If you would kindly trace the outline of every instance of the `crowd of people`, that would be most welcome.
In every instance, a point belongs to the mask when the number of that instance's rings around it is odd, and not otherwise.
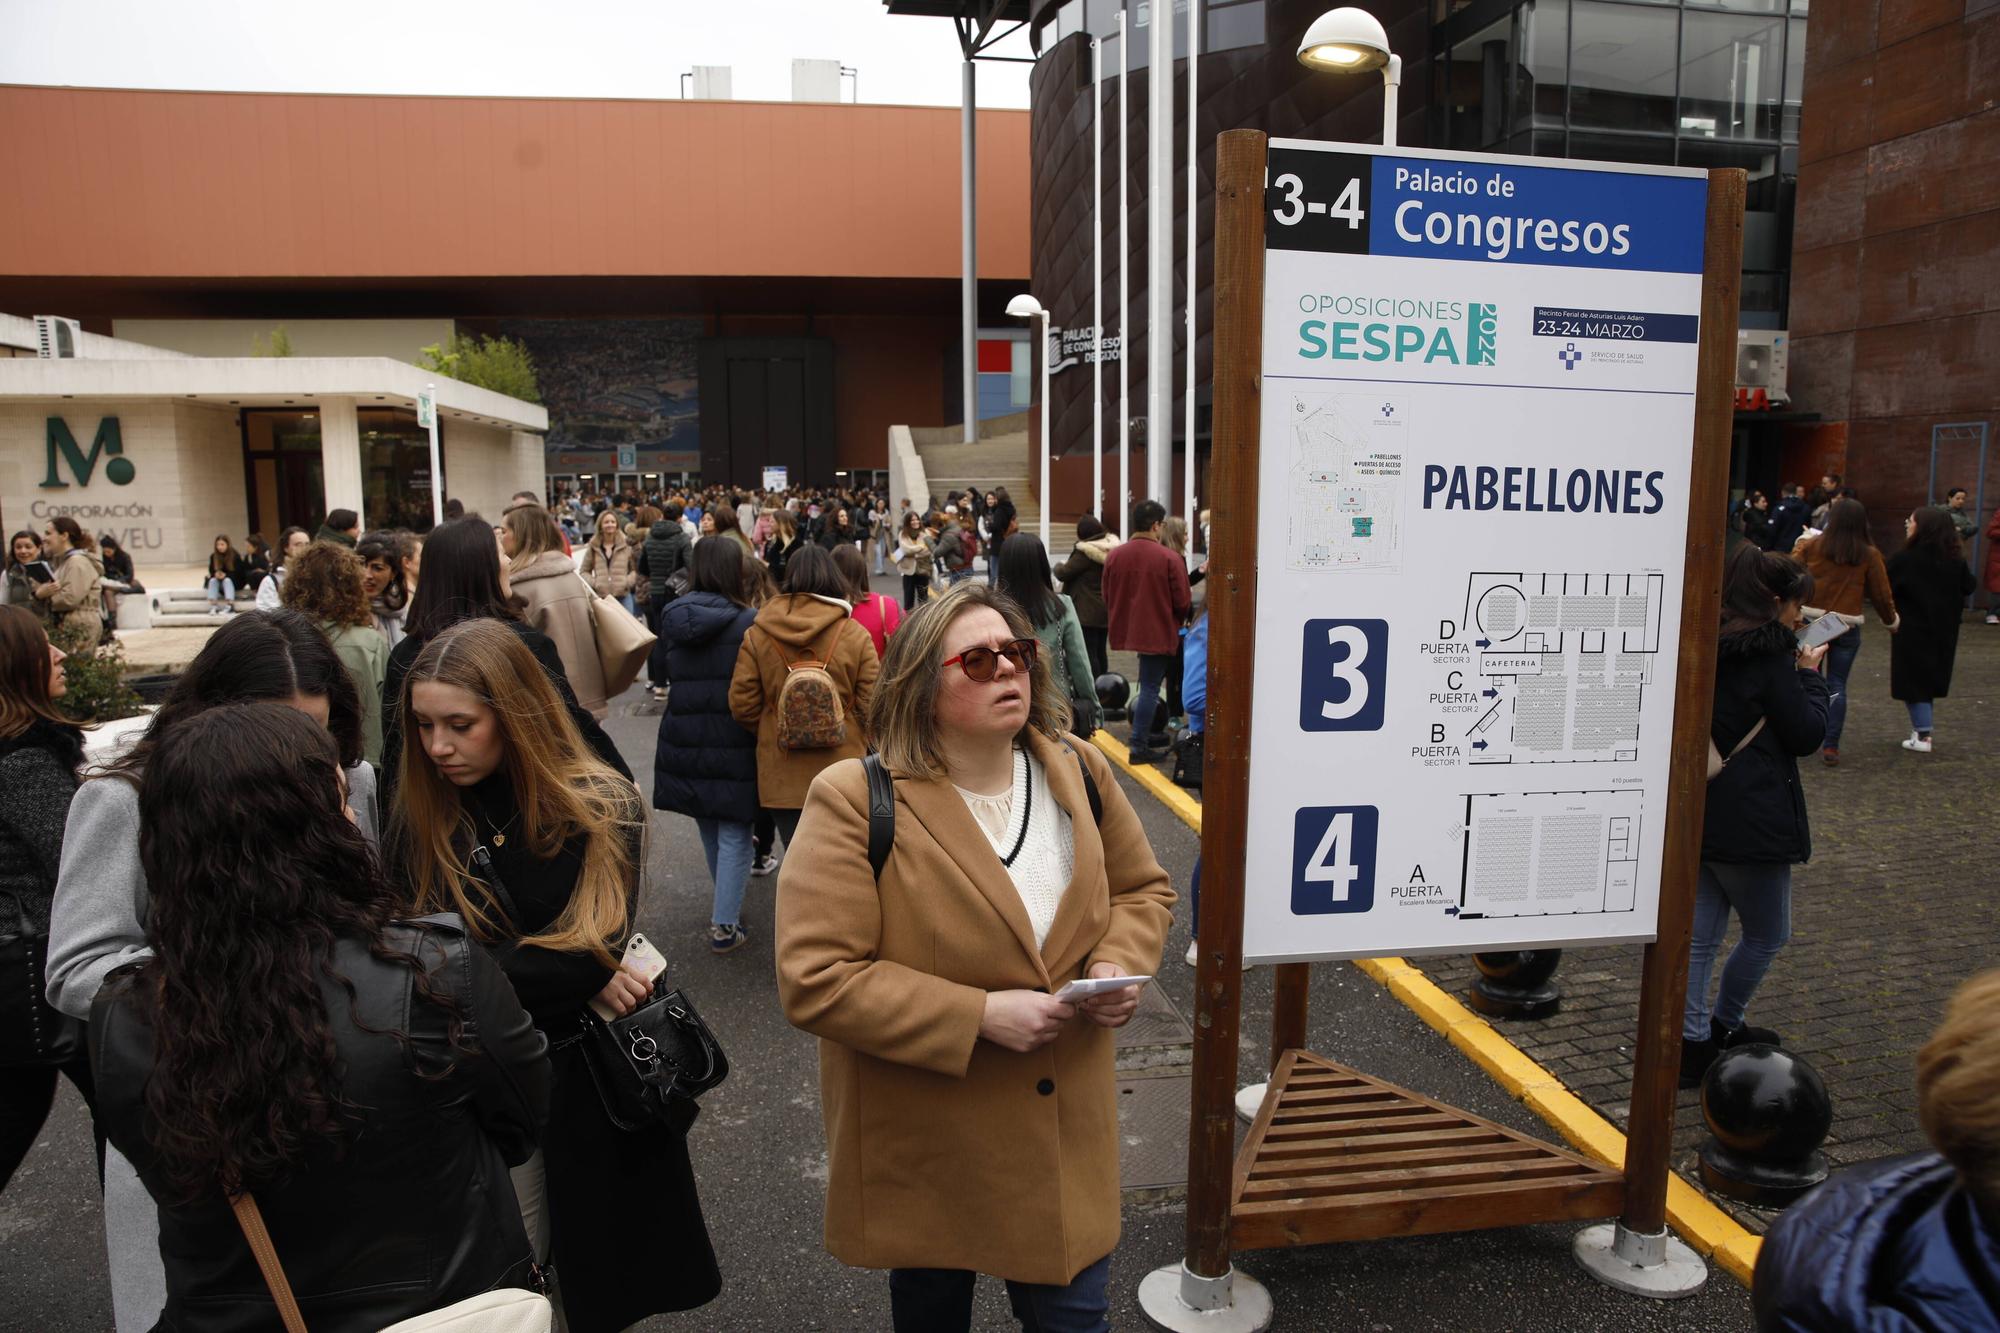
[[[277,607],[236,611],[243,563],[216,544],[222,620],[135,740],[86,759],[84,732],[60,712],[64,658],[31,608],[0,607],[0,896],[22,948],[0,956],[8,1071],[0,1188],[36,1138],[60,1076],[84,1094],[98,1138],[113,1300],[120,1329],[275,1328],[287,1294],[311,1329],[373,1329],[494,1293],[554,1300],[569,1330],[606,1330],[713,1299],[726,1266],[710,1242],[685,1133],[698,1090],[639,1076],[642,1117],[600,1053],[673,982],[642,968],[634,926],[645,890],[649,818],[629,768],[603,729],[609,676],[589,628],[600,597],[631,607],[655,627],[661,710],[652,805],[693,817],[713,884],[708,943],[719,954],[740,948],[746,881],[794,843],[814,851],[779,868],[776,955],[783,1012],[822,1043],[830,1159],[826,1244],[847,1263],[889,1270],[889,1321],[902,1328],[966,1327],[977,1273],[1000,1277],[1027,1327],[1104,1328],[1119,1209],[1112,1033],[1138,1008],[1131,986],[1068,1001],[1051,994],[1067,980],[1155,973],[1175,896],[1091,731],[1096,699],[1085,630],[1034,536],[1002,533],[992,577],[946,588],[910,608],[870,589],[870,536],[888,525],[869,499],[703,495],[575,516],[521,494],[494,520],[465,513],[424,534],[369,532],[338,511],[316,535],[288,534],[257,586]],[[862,1180],[901,1200],[887,1223],[860,1220]],[[647,1199],[646,1225],[631,1226],[623,1201]]]
[[[340,510],[315,535],[289,529],[259,567],[218,538],[208,574],[225,617],[144,730],[122,750],[85,758],[85,733],[61,713],[64,653],[47,637],[64,569],[97,567],[73,523],[11,552],[7,574],[54,553],[56,573],[0,612],[0,987],[0,1189],[23,1159],[65,1077],[91,1108],[118,1327],[231,1330],[275,1327],[282,1284],[312,1329],[373,1329],[479,1297],[548,1298],[581,1333],[711,1301],[728,1263],[710,1241],[686,1133],[703,1086],[618,1063],[618,1024],[684,1000],[639,950],[651,820],[630,768],[602,726],[622,678],[600,655],[594,618],[628,611],[658,635],[645,670],[660,708],[650,805],[692,819],[711,886],[705,945],[718,955],[742,948],[748,881],[776,870],[777,999],[790,1023],[819,1039],[829,1160],[824,1243],[844,1263],[888,1271],[888,1322],[900,1329],[967,1328],[978,1274],[1002,1278],[1023,1328],[1108,1328],[1108,1264],[1120,1230],[1113,1034],[1137,1009],[1134,987],[1063,999],[1065,981],[1156,973],[1176,894],[1092,735],[1110,650],[1137,654],[1128,755],[1157,762],[1177,714],[1189,785],[1199,785],[1209,638],[1187,523],[1142,500],[1122,541],[1089,514],[1060,566],[997,492],[894,513],[870,493],[713,491],[647,497],[516,495],[496,519],[458,512],[427,534],[362,530]],[[1728,555],[1681,1073],[1688,1087],[1729,1047],[1784,1038],[1750,1021],[1759,984],[1790,937],[1791,870],[1812,852],[1798,759],[1833,762],[1867,603],[1891,632],[1891,691],[1911,708],[1910,750],[1929,751],[1971,577],[1948,509],[1915,510],[1896,555],[1875,549],[1858,499],[1840,494],[1782,552],[1739,541]],[[1965,1061],[2000,1059],[1959,1009],[1924,1057],[1926,1124],[1943,1158],[1845,1187],[1861,1209],[1912,1199],[1937,1213],[1937,1263],[1993,1203],[2000,1139],[1967,1115]],[[1829,1299],[1789,1248],[1785,1302]],[[903,599],[872,591],[890,562],[903,574]],[[621,1202],[647,1199],[646,1225],[632,1226]]]

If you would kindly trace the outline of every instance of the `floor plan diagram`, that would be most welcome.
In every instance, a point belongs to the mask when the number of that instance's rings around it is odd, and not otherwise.
[[[1470,764],[1610,762],[1639,758],[1642,707],[1660,647],[1664,576],[1657,574],[1529,574],[1481,572],[1470,575],[1463,622],[1477,652],[1475,660],[1483,707],[1466,733]]]
[[[1404,403],[1394,395],[1295,393],[1287,423],[1292,447],[1287,498],[1287,550],[1291,567],[1304,572],[1343,569],[1395,572],[1400,569],[1402,544],[1401,500],[1406,432]]]
[[[1459,908],[1460,918],[1621,912],[1633,910],[1637,888],[1643,793],[1635,788],[1615,791],[1468,796]]]

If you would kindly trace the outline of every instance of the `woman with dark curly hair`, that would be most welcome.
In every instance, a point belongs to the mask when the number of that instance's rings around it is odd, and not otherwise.
[[[353,681],[362,709],[363,759],[379,767],[382,755],[382,717],[381,694],[391,646],[376,627],[365,586],[364,566],[357,552],[332,542],[314,542],[290,562],[290,572],[280,595],[286,608],[305,614],[327,638]]]
[[[239,614],[219,627],[182,675],[145,732],[115,763],[87,773],[69,807],[49,931],[48,999],[59,1011],[84,1019],[109,973],[150,953],[146,929],[151,894],[141,858],[139,789],[145,773],[177,724],[220,705],[250,701],[273,701],[303,712],[331,735],[344,767],[348,808],[365,838],[376,838],[376,771],[361,758],[361,709],[352,681],[324,636],[301,613],[282,610]],[[114,1305],[119,1329],[151,1329],[165,1302],[157,1210],[123,1155],[110,1151],[105,1163],[105,1227]],[[189,789],[219,800],[232,795],[208,780]]]
[[[548,1049],[496,964],[451,915],[401,922],[368,842],[347,816],[338,748],[322,726],[280,703],[220,706],[177,724],[146,768],[139,797],[141,861],[153,898],[146,931],[152,957],[111,977],[93,1005],[90,1043],[104,1126],[159,1206],[167,1292],[162,1327],[240,1331],[277,1326],[278,1313],[231,1208],[247,1194],[266,1221],[309,1328],[368,1331],[495,1289],[529,1287],[534,1265],[506,1172],[532,1152],[548,1107]]]

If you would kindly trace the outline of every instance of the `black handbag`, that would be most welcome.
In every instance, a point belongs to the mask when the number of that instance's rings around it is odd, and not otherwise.
[[[664,979],[656,983],[653,995],[627,1015],[606,1022],[590,1010],[582,1018],[585,1058],[609,1119],[620,1131],[635,1132],[661,1125],[684,1134],[698,1113],[697,1096],[725,1080],[729,1066],[722,1048],[684,991],[666,986]]]
[[[660,1124],[685,1134],[699,1112],[694,1098],[723,1081],[729,1065],[720,1045],[684,991],[668,988],[663,979],[656,981],[653,994],[630,1013],[608,1022],[586,1007],[579,1020],[585,1060],[607,1116],[616,1128],[632,1134]],[[518,927],[519,913],[485,846],[476,846],[469,858],[469,869],[488,886],[507,919]]]
[[[1174,745],[1174,766],[1171,780],[1179,785],[1200,791],[1203,785],[1204,732],[1186,732]]]
[[[45,998],[48,937],[40,934],[0,937],[0,1068],[60,1066],[86,1058],[85,1024],[54,1009]]]

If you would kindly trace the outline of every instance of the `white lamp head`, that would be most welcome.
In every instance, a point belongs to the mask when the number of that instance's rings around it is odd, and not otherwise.
[[[1044,316],[1047,311],[1032,294],[1023,293],[1012,298],[1006,308],[1007,316],[1018,318],[1032,318]]]
[[[1344,6],[1321,15],[1306,31],[1297,52],[1298,61],[1310,68],[1348,72],[1364,72],[1381,68],[1389,63],[1391,53],[1386,32],[1381,22],[1364,9]]]

